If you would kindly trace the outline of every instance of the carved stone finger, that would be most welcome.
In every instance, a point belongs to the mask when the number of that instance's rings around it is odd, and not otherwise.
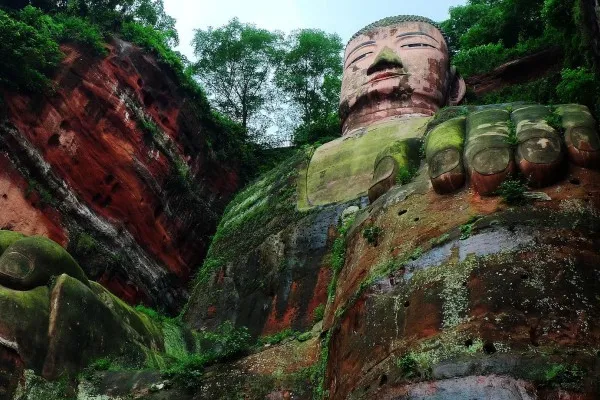
[[[517,143],[515,157],[517,165],[531,186],[540,187],[549,185],[560,179],[560,169],[563,158],[563,146],[559,133],[546,121],[552,114],[547,107],[540,105],[528,105],[515,109],[511,115],[511,119],[515,127]]]
[[[504,109],[493,108],[471,113],[467,118],[465,152],[465,162],[473,189],[479,193],[485,195],[494,193],[499,186],[514,170],[513,152],[509,143],[509,127],[510,117],[509,112]]]
[[[600,168],[600,141],[596,127],[596,122],[586,106],[574,104],[563,105],[557,106],[556,113],[562,117],[562,125],[565,130],[565,142],[570,160],[575,164],[582,167],[593,168]]]
[[[428,170],[432,185],[436,192],[441,194],[451,192],[463,186],[465,181],[465,172],[462,160],[462,153],[464,144],[466,117],[459,117],[447,121],[434,128],[427,136],[425,144],[426,159],[428,164]]]
[[[414,173],[419,168],[419,149],[421,140],[414,138],[394,142],[377,155],[374,165],[374,171],[372,180],[368,192],[370,202],[374,202],[378,198],[387,192],[393,186],[400,183],[402,173],[408,177]]]

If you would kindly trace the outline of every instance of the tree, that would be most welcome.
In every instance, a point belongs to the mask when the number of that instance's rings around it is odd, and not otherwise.
[[[214,106],[234,120],[240,123],[244,129],[252,135],[255,140],[259,140],[260,132],[265,132],[267,124],[260,119],[266,115],[261,113],[267,106],[274,92],[271,83],[271,77],[281,57],[282,51],[282,38],[280,34],[257,28],[253,25],[241,23],[238,19],[233,19],[226,25],[216,29],[210,27],[206,30],[196,30],[193,42],[194,51],[198,60],[194,66],[196,75],[204,85]]]
[[[339,36],[314,29],[304,29],[292,33],[288,43],[288,51],[285,55],[275,77],[276,84],[285,95],[290,105],[298,110],[300,125],[294,130],[294,144],[316,142],[319,138],[339,136],[340,130],[337,114],[341,85],[342,63],[342,53],[343,45]]]
[[[179,39],[177,31],[175,27],[176,20],[165,12],[163,0],[135,0],[131,7],[129,15],[135,22],[150,26],[155,30],[161,32],[166,39],[169,46],[176,47],[179,43]]]
[[[502,42],[507,47],[512,47],[525,38],[532,38],[541,36],[544,32],[545,25],[542,19],[542,11],[545,1],[541,0],[469,0],[465,6],[450,7],[450,19],[442,23],[443,30],[449,36],[451,48],[455,51],[457,46],[470,48],[476,46]]]
[[[35,8],[28,6],[20,14],[26,13],[29,20],[35,22],[35,26],[23,22],[0,10],[0,57],[3,61],[0,65],[0,87],[31,92],[42,92],[51,88],[51,80],[47,77],[60,61],[62,57],[58,44],[54,39],[54,29],[51,19],[47,18]]]

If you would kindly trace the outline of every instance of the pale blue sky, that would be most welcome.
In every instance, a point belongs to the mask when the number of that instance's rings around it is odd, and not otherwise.
[[[439,22],[447,18],[449,7],[464,4],[466,0],[414,0],[410,1],[374,0],[206,0],[195,1],[184,0],[164,0],[166,12],[177,19],[177,27],[181,43],[178,49],[189,58],[193,59],[192,49],[190,45],[193,35],[193,30],[198,28],[205,29],[209,26],[218,27],[224,25],[233,17],[238,17],[241,22],[252,23],[262,28],[281,31],[286,33],[299,28],[316,28],[340,35],[344,43],[357,31],[366,25],[384,17],[402,14],[411,14],[424,16]]]

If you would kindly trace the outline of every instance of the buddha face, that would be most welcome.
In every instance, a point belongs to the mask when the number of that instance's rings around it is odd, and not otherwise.
[[[344,68],[340,104],[340,113],[342,120],[344,133],[378,120],[401,115],[432,115],[441,107],[447,104],[455,103],[464,96],[464,82],[453,73],[450,68],[447,44],[441,32],[431,24],[424,22],[402,22],[388,26],[375,28],[357,36],[348,43],[344,58]]]

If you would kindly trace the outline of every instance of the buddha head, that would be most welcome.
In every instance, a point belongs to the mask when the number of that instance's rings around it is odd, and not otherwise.
[[[434,22],[426,18],[415,16],[397,16],[380,20],[365,27],[353,36],[346,47],[340,104],[340,113],[344,134],[375,121],[391,117],[409,115],[432,115],[442,106],[458,104],[464,96],[466,90],[464,82],[450,65],[450,58],[446,38]]]

